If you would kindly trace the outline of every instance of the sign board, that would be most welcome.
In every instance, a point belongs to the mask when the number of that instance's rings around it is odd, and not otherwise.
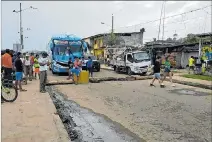
[[[21,52],[22,49],[21,44],[13,44],[13,51],[17,52]]]
[[[69,44],[72,45],[81,45],[82,44],[81,41],[70,41]]]
[[[82,44],[81,41],[68,41],[58,40],[54,40],[54,44],[57,45],[69,45],[67,44],[72,45],[81,45]]]
[[[57,45],[68,45],[68,41],[56,40],[54,40],[54,44]]]

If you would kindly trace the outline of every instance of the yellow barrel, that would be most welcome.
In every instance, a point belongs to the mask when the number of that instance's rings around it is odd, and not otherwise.
[[[89,83],[89,72],[87,71],[82,70],[80,73],[79,78],[79,79],[78,83],[81,84],[85,84]],[[78,80],[77,79],[77,77],[74,73],[74,81]]]

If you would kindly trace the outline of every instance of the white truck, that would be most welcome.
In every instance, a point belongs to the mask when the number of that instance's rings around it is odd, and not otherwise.
[[[114,66],[114,71],[118,72],[116,73],[122,72],[127,73],[129,75],[137,74],[142,75],[146,75],[147,71],[148,73],[150,69],[151,71],[152,66],[151,65],[151,60],[149,54],[145,51],[132,51],[132,49],[130,48],[126,48],[126,49],[116,55],[115,58],[113,68]]]

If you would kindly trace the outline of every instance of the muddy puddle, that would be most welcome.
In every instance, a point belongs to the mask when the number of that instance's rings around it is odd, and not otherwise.
[[[79,105],[72,101],[67,99],[64,94],[61,93],[56,90],[53,86],[48,86],[47,89],[57,110],[57,112],[61,119],[68,133],[71,140],[75,142],[144,142],[146,141],[142,139],[119,124],[115,122],[114,122],[105,116],[103,115],[97,114],[90,110],[79,106]]]

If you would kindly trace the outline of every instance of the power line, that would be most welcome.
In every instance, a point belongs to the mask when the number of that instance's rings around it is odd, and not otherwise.
[[[162,18],[165,19],[172,18],[178,16],[184,15],[188,13],[191,13],[197,11],[204,10],[204,9],[212,6],[212,5],[207,6],[196,9],[192,10],[182,13],[169,16]],[[118,27],[120,28],[124,28],[136,26],[140,25],[145,24],[156,22],[160,20],[161,19],[155,19],[157,20],[153,20],[142,23],[137,24],[128,26]]]

